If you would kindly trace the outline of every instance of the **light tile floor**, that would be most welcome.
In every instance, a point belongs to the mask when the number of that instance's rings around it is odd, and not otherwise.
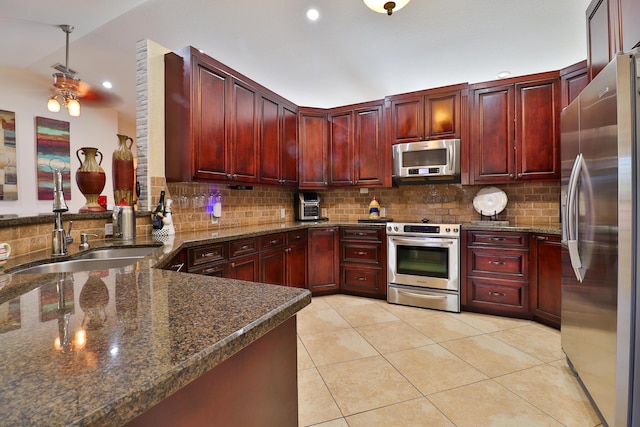
[[[600,426],[600,421],[568,367],[560,345],[559,331],[533,322],[472,313],[448,313],[389,304],[384,301],[343,295],[313,297],[312,303],[298,314],[298,356],[299,426],[340,427],[495,426],[564,426],[587,427]]]

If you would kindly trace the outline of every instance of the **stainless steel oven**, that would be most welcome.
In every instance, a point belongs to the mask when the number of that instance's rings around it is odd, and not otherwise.
[[[460,224],[387,223],[388,253],[388,302],[393,303],[456,312],[460,312]]]

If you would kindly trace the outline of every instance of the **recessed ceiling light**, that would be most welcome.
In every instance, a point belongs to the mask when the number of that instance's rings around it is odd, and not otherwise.
[[[104,81],[102,84],[104,88],[111,89],[112,87],[112,83],[109,81]]]
[[[497,74],[497,78],[500,79],[508,77],[511,75],[511,72],[507,71],[502,71]]]
[[[314,8],[311,8],[307,11],[306,15],[309,20],[314,21],[318,20],[319,18],[319,12],[318,10]]]

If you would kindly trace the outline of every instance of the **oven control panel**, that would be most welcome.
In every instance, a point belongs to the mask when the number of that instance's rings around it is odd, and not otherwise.
[[[459,237],[461,224],[435,224],[413,223],[388,223],[386,229],[388,235],[422,236],[429,237]]]

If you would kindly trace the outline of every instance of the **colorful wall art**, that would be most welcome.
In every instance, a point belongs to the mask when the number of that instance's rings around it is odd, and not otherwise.
[[[38,200],[53,200],[53,170],[58,169],[62,171],[63,185],[63,190],[66,201],[71,199],[70,162],[70,123],[63,121],[40,117],[36,117],[37,166],[37,174]]]
[[[15,112],[0,110],[0,200],[18,200],[17,181],[17,167],[16,144],[15,121]]]

